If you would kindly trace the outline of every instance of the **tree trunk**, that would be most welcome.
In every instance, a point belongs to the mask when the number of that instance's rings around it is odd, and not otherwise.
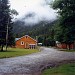
[[[68,44],[67,47],[68,50],[70,50],[70,44]]]
[[[1,45],[1,53],[3,50],[3,45]]]
[[[6,52],[7,50],[7,45],[6,47]]]
[[[75,40],[74,43],[73,49],[75,50]]]
[[[70,43],[69,45],[69,51],[70,49]]]
[[[66,49],[68,49],[67,44],[66,45]]]

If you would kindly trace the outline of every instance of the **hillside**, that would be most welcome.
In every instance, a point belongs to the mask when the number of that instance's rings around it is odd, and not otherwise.
[[[54,45],[54,42],[53,41],[54,41],[54,29],[53,28],[56,22],[57,22],[57,20],[52,22],[45,22],[43,21],[38,24],[32,26],[27,26],[27,25],[25,25],[25,23],[21,21],[17,21],[14,23],[14,25],[13,25],[13,32],[14,32],[15,37],[21,37],[25,35],[29,35],[35,39],[36,39],[36,36],[37,36],[38,42],[40,42],[43,43],[44,45],[50,45],[50,42],[53,42],[51,43],[52,45]],[[48,41],[48,42],[47,41]],[[53,43],[53,44],[52,43]]]
[[[15,35],[19,37],[23,36],[24,35],[36,36],[45,35],[49,35],[51,30],[52,30],[52,28],[54,25],[56,21],[50,22],[51,23],[47,22],[41,22],[38,24],[31,26],[26,26],[24,22],[20,21],[16,21],[13,26],[13,30],[14,34]]]

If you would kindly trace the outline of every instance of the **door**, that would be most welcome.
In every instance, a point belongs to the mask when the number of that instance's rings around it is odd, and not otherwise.
[[[29,49],[29,44],[27,43],[25,43],[25,49]]]

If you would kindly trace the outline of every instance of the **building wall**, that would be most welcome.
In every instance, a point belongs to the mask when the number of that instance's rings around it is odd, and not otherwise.
[[[57,45],[58,48],[67,49],[68,47],[69,46],[64,43],[60,43],[58,44]],[[73,49],[74,45],[72,44],[71,43],[70,48]]]
[[[68,46],[64,43],[62,43],[61,46],[61,48],[66,49],[67,47]]]
[[[35,40],[28,36],[25,36],[16,41],[16,47],[19,48],[29,48],[30,47],[29,44],[36,44],[37,46],[37,42]],[[23,46],[22,44],[21,46],[21,42],[24,42]]]

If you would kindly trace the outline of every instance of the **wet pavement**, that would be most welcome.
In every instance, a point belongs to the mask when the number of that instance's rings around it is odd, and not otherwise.
[[[71,61],[75,60],[75,52],[68,52],[58,51],[57,49],[49,48],[42,47],[40,48],[41,52],[30,54],[31,55],[22,56],[11,58],[0,59],[0,75],[40,75],[41,71],[46,68],[49,67],[53,67],[54,66],[59,62],[65,61],[68,60],[66,61],[73,60]]]

